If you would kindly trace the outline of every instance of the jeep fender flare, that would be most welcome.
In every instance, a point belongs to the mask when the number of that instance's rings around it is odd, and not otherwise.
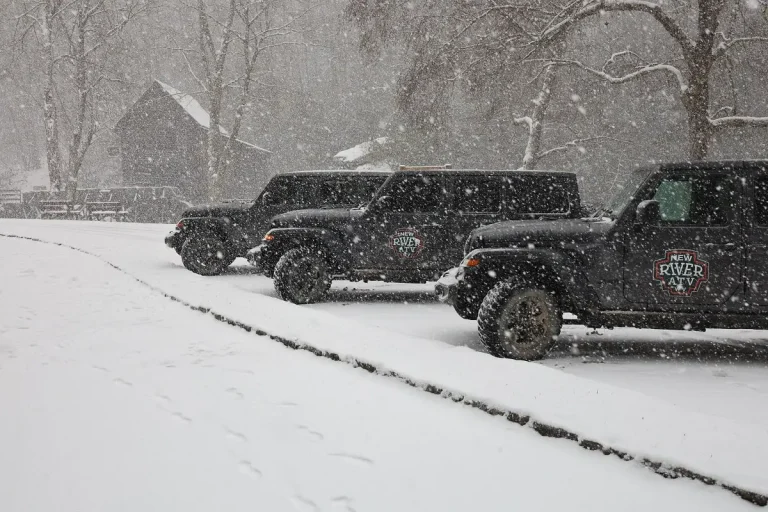
[[[345,272],[350,266],[350,256],[348,247],[340,233],[326,228],[314,228],[289,227],[285,228],[273,228],[268,233],[274,237],[270,243],[270,252],[281,255],[291,249],[301,247],[310,247],[324,252],[332,269],[338,272]]]
[[[233,239],[233,235],[234,227],[229,219],[218,217],[188,217],[180,219],[184,226],[185,237],[192,236],[201,232],[212,233],[220,238],[225,242]]]
[[[561,307],[574,312],[583,312],[592,310],[597,307],[598,299],[579,263],[570,256],[561,252],[545,248],[510,248],[508,249],[490,249],[473,251],[468,257],[478,258],[480,262],[478,269],[493,276],[496,281],[502,281],[512,274],[525,273],[558,294]]]

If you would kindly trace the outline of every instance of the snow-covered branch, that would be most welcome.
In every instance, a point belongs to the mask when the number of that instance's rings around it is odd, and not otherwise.
[[[714,127],[768,127],[768,117],[733,116],[727,116],[713,119],[709,118],[710,124]]]
[[[641,12],[649,14],[678,42],[684,55],[687,59],[693,56],[695,52],[694,44],[680,25],[662,9],[661,5],[655,3],[638,0],[598,0],[588,1],[579,8],[562,13],[561,20],[551,24],[541,33],[536,42],[541,43],[549,43],[558,35],[564,32],[576,22],[606,12]]]
[[[533,120],[528,116],[525,116],[521,117],[517,117],[513,119],[514,123],[518,125],[526,125],[530,131],[533,125]]]
[[[556,59],[548,59],[548,65],[564,65],[575,66],[608,82],[614,84],[618,84],[625,83],[651,73],[662,72],[671,74],[676,80],[682,93],[685,93],[688,89],[687,83],[680,69],[670,64],[652,64],[644,66],[632,72],[622,76],[615,76],[610,74],[603,70],[599,70],[588,66],[579,61],[574,60]]]
[[[722,33],[718,33],[723,40],[717,47],[714,54],[716,59],[721,57],[727,53],[731,48],[737,45],[747,45],[753,43],[768,43],[768,37],[757,36],[751,37],[745,37],[730,39],[726,38]]]
[[[559,152],[566,151],[570,149],[579,148],[584,144],[591,142],[603,140],[611,140],[618,141],[620,140],[605,136],[592,136],[594,137],[589,137],[577,139],[567,142],[560,146],[551,148],[538,154],[538,161],[552,154]]]

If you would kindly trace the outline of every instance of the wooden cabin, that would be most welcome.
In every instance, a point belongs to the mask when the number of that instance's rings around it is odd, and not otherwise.
[[[205,143],[210,123],[209,114],[193,97],[155,79],[149,88],[117,123],[114,130],[119,141],[120,167],[124,186],[169,186],[178,187],[187,199],[195,203],[204,202],[208,199],[207,162]],[[253,199],[268,181],[267,166],[272,152],[236,138],[232,146],[230,163],[225,174],[224,197],[230,199]],[[222,136],[228,138],[229,134],[224,128],[218,127]]]

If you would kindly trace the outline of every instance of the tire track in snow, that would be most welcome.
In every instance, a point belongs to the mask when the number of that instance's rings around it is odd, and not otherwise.
[[[629,453],[579,435],[564,428],[538,421],[525,414],[509,409],[498,408],[483,401],[441,388],[430,383],[408,377],[392,370],[379,368],[373,363],[350,356],[341,356],[336,353],[324,350],[298,340],[292,340],[266,332],[217,312],[208,307],[194,304],[167,292],[136,276],[101,256],[83,249],[63,243],[49,241],[32,237],[0,233],[1,237],[25,240],[67,248],[95,258],[155,292],[194,311],[210,315],[216,320],[279,343],[291,349],[307,351],[317,356],[337,362],[341,362],[377,375],[396,379],[410,386],[461,404],[475,408],[492,416],[502,416],[512,423],[532,429],[542,436],[572,441],[585,450],[599,452],[605,455],[614,455],[624,461],[637,463],[651,470],[656,474],[669,479],[686,478],[724,489],[753,504],[763,507],[768,506],[768,495],[755,492],[721,480],[696,472],[684,467],[671,465],[664,462]],[[240,467],[253,476],[260,476],[260,471],[247,463]],[[293,502],[300,508],[313,503],[301,499]],[[183,417],[187,422],[191,422],[190,418]]]

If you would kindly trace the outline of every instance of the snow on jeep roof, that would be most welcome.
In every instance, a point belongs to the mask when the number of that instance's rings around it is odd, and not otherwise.
[[[661,163],[655,166],[645,167],[641,169],[659,169],[667,171],[713,170],[717,170],[736,169],[745,170],[764,168],[768,167],[768,159],[755,159],[753,160],[725,160],[677,162],[669,162]]]
[[[303,170],[301,171],[291,171],[278,174],[278,175],[288,175],[292,176],[299,175],[318,175],[316,176],[325,175],[330,175],[334,174],[343,175],[361,175],[384,176],[388,176],[392,174],[392,171],[380,170]]]
[[[521,175],[574,175],[575,173],[568,171],[540,170],[498,169],[456,169],[441,167],[413,167],[401,166],[397,173],[413,173],[418,174],[427,172],[428,173],[480,175],[516,174]]]

